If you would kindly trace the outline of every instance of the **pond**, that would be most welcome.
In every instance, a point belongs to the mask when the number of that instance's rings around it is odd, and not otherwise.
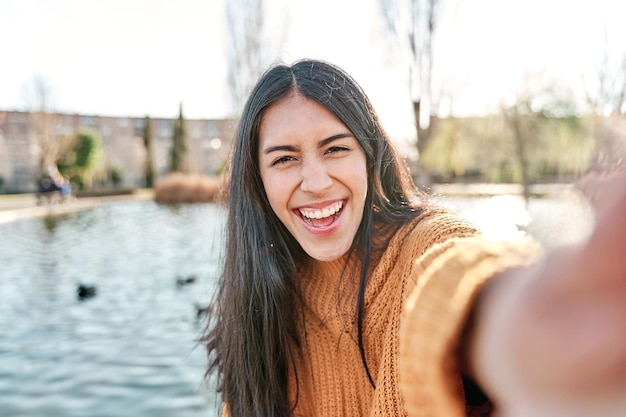
[[[192,205],[173,208],[148,202],[116,204],[57,218],[24,220],[0,226],[0,365],[0,416],[92,417],[131,416],[213,416],[219,404],[211,389],[203,384],[204,352],[195,342],[204,322],[197,317],[196,305],[206,303],[216,277],[221,244],[222,211],[214,205]],[[97,288],[95,296],[81,301],[77,296],[77,287],[80,283]],[[176,284],[179,278],[186,280],[193,276],[197,281],[182,286]]]
[[[0,414],[4,417],[70,417],[151,416],[176,417],[216,415],[220,405],[213,386],[202,381],[206,364],[204,352],[196,343],[204,322],[197,314],[197,306],[205,305],[215,288],[223,240],[224,210],[210,204],[170,207],[148,202],[131,202],[111,205],[57,218],[31,219],[0,225],[0,383]],[[442,198],[441,202],[460,211],[462,215],[478,224],[492,238],[508,238],[531,234],[549,247],[574,242],[587,236],[592,220],[588,209],[574,194],[558,198],[532,200],[526,209],[520,198],[509,196],[486,198]],[[95,296],[80,301],[76,291],[79,284],[95,286]],[[194,281],[178,286],[177,279]]]

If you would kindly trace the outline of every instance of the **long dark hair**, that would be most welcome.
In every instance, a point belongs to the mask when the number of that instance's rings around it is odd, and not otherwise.
[[[359,262],[359,287],[356,296],[356,317],[358,341],[365,372],[374,386],[366,361],[362,340],[365,290],[375,227],[388,226],[387,232],[420,213],[416,200],[417,192],[403,161],[399,157],[364,91],[345,71],[329,63],[317,60],[301,60],[290,66],[278,64],[266,71],[254,88],[242,112],[229,166],[230,173],[227,195],[228,214],[224,265],[212,314],[202,341],[206,346],[209,357],[208,375],[216,372],[222,397],[232,416],[290,416],[295,404],[289,404],[288,389],[288,369],[294,365],[292,347],[298,345],[294,331],[297,315],[298,285],[298,268],[308,257],[271,209],[259,174],[258,155],[259,128],[265,110],[280,99],[296,92],[319,103],[338,117],[352,133],[365,152],[368,172],[368,189],[363,217],[350,252]]]

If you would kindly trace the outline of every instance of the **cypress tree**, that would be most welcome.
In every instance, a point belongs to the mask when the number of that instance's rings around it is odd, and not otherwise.
[[[170,155],[170,168],[171,172],[183,172],[183,163],[186,151],[185,136],[182,102],[179,106],[179,118],[174,122],[173,135],[173,144]]]
[[[143,135],[143,139],[146,152],[145,167],[144,166],[145,183],[146,188],[152,188],[154,184],[154,180],[155,176],[153,160],[152,151],[152,144],[151,121],[149,116],[145,116],[144,122]]]

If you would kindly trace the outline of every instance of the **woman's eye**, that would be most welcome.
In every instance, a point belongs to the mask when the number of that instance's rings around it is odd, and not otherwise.
[[[335,146],[328,148],[326,151],[327,154],[349,151],[349,148],[341,146]]]
[[[274,166],[289,162],[295,160],[295,158],[291,156],[283,156],[274,160],[271,165]]]

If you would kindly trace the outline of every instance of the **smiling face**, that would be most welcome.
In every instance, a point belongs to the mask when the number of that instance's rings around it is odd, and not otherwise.
[[[366,156],[363,150],[348,128],[332,113],[320,104],[297,94],[293,94],[280,100],[268,108],[262,117],[259,133],[259,164],[261,177],[271,208],[309,256],[320,261],[330,261],[338,259],[349,250],[362,219],[367,190]]]

